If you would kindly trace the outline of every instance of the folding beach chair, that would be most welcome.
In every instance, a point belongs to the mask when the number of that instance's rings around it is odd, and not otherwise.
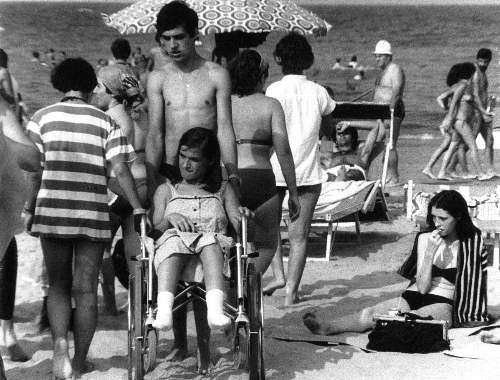
[[[321,258],[308,257],[309,261],[329,261],[331,256],[335,231],[334,226],[341,222],[345,222],[347,217],[350,220],[354,220],[358,241],[360,241],[360,213],[367,214],[373,210],[379,189],[380,181],[357,181],[335,182],[328,182],[323,186],[322,191],[317,203],[311,224],[311,229],[323,228],[327,227],[327,234],[325,252],[325,256]],[[288,222],[288,218],[284,215],[288,215],[288,197],[286,197],[283,203],[283,220],[286,226]]]
[[[334,183],[341,184],[342,182],[331,182],[324,184],[311,224],[311,229],[318,227],[322,228],[327,227],[327,234],[325,252],[325,256],[319,259],[315,258],[308,258],[308,260],[317,260],[326,261],[330,260],[334,237],[334,225],[347,219],[354,219],[358,242],[360,238],[360,213],[368,215],[367,219],[374,220],[370,216],[377,204],[383,220],[389,220],[388,209],[383,189],[386,178],[389,154],[393,133],[393,111],[388,104],[383,104],[368,102],[338,102],[332,114],[333,118],[339,120],[390,120],[389,137],[389,143],[386,144],[380,178],[370,181],[343,182],[345,184],[353,183],[344,194],[335,194],[330,204],[321,202],[321,198],[328,198],[324,191],[331,191]],[[283,220],[286,225],[287,205],[287,199],[283,203]]]

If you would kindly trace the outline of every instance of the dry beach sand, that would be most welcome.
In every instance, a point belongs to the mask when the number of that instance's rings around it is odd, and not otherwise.
[[[393,208],[391,222],[363,222],[362,227],[362,242],[358,245],[351,227],[337,232],[334,260],[327,262],[309,262],[305,269],[301,291],[302,302],[290,308],[281,308],[284,293],[278,290],[273,297],[265,297],[265,351],[266,375],[268,379],[487,379],[497,379],[500,372],[500,362],[491,357],[487,359],[469,359],[447,356],[441,353],[428,354],[367,353],[356,347],[365,347],[368,334],[341,334],[337,340],[354,346],[313,345],[309,343],[275,340],[272,336],[294,335],[310,336],[300,320],[306,311],[314,310],[322,316],[340,316],[398,295],[405,285],[403,279],[394,273],[404,258],[412,244],[415,228],[397,209]],[[20,253],[16,315],[16,328],[21,344],[32,357],[30,361],[21,364],[5,361],[8,379],[39,380],[51,378],[51,339],[49,334],[37,335],[35,319],[41,304],[41,291],[32,283],[40,265],[41,253],[37,239],[23,233],[17,236]],[[126,315],[107,317],[101,314],[97,331],[89,355],[96,368],[92,373],[84,375],[83,379],[126,379]],[[171,333],[161,333],[157,368],[146,378],[151,379],[196,379],[201,378],[196,372],[195,335],[191,312],[189,318],[189,331],[190,357],[181,362],[169,363],[163,361],[172,342]],[[245,373],[232,369],[231,341],[221,333],[215,332],[212,338],[212,356],[215,364],[210,379],[246,379]],[[311,252],[322,254],[324,241],[321,237],[312,241]],[[126,292],[118,285],[118,305],[126,304]],[[483,346],[477,337],[453,340],[455,345],[460,345],[469,340]],[[465,336],[465,331],[452,330],[451,336]],[[493,356],[498,347],[488,346]],[[402,203],[396,202],[392,206],[402,207]],[[267,274],[264,283],[270,280]]]

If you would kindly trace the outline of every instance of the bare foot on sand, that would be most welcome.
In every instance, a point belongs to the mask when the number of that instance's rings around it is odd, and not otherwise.
[[[479,176],[476,178],[480,181],[483,181],[491,179],[494,177],[494,174],[483,174]]]
[[[303,322],[306,327],[314,334],[319,335],[326,335],[325,329],[324,328],[321,323],[317,318],[315,314],[310,312],[303,315]]]
[[[288,292],[285,297],[284,306],[290,306],[292,305],[300,302],[300,300],[298,296],[298,294],[294,293],[289,294]]]
[[[285,285],[285,281],[275,280],[274,280],[265,287],[264,287],[262,292],[264,296],[271,296],[274,292],[276,290],[284,287]]]
[[[496,330],[492,330],[494,331],[490,331],[482,332],[480,336],[482,342],[487,343],[496,344],[500,344],[500,331]]]
[[[165,361],[171,361],[175,362],[178,361],[182,361],[188,357],[187,347],[176,347],[174,346],[170,352],[169,352],[165,358]]]
[[[469,173],[465,173],[461,175],[460,174],[460,178],[465,179],[473,179],[477,178],[477,176],[473,174]]]
[[[452,177],[447,174],[437,174],[439,175],[435,178],[439,180],[449,181],[453,181],[454,179]]]
[[[69,356],[68,347],[68,343],[66,339],[62,338],[57,338],[54,343],[53,366],[53,374],[56,379],[70,379],[73,375],[72,365]]]
[[[204,376],[208,375],[212,366],[212,364],[210,360],[210,355],[201,355],[200,350],[198,350],[197,353],[197,357],[198,373]]]
[[[6,351],[2,350],[2,355],[4,355],[10,360],[16,362],[25,362],[29,360],[30,359],[25,353],[19,345],[20,344],[16,343],[14,344],[6,347],[5,350]]]
[[[436,177],[429,168],[424,168],[422,171],[422,173],[431,179],[436,179]]]
[[[95,365],[88,361],[84,361],[83,363],[76,363],[74,360],[72,364],[73,368],[73,375],[75,379],[81,378],[82,375],[88,373],[93,372],[95,369]]]

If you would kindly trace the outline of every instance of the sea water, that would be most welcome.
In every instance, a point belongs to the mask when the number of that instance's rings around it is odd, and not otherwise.
[[[406,128],[418,126],[436,127],[444,115],[435,102],[435,97],[446,88],[445,79],[448,70],[453,64],[463,61],[473,61],[479,47],[489,47],[495,53],[489,73],[491,92],[497,92],[500,84],[500,72],[498,63],[500,59],[498,24],[500,17],[500,6],[306,6],[334,26],[326,37],[310,38],[316,58],[314,67],[307,72],[310,78],[320,83],[330,85],[334,90],[336,99],[350,100],[373,86],[377,70],[369,70],[375,66],[372,52],[378,39],[387,39],[392,43],[395,61],[403,67],[406,73],[405,101],[407,106]],[[111,58],[110,46],[112,41],[119,36],[118,32],[105,26],[100,17],[100,12],[111,13],[130,5],[126,3],[94,3],[0,2],[0,47],[6,50],[10,58],[10,68],[17,79],[25,99],[32,112],[59,99],[60,95],[50,87],[50,69],[30,61],[33,50],[43,52],[51,48],[65,51],[68,56],[82,56],[95,65],[99,58]],[[358,81],[353,80],[355,73],[351,71],[335,72],[329,70],[339,56],[346,65],[352,55],[357,55],[359,63],[368,67],[365,79]],[[282,34],[271,34],[265,43],[257,48],[271,62],[270,83],[280,75],[279,68],[272,60],[273,49]],[[140,46],[145,53],[156,44],[153,35],[128,36],[133,47]],[[200,53],[209,58],[214,39],[202,37],[203,44]]]

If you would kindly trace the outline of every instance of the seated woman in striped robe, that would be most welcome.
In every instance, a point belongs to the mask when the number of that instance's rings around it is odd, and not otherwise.
[[[434,319],[448,321],[450,326],[459,327],[480,325],[487,323],[486,294],[486,276],[487,254],[483,247],[481,233],[473,224],[469,215],[466,201],[456,190],[445,190],[435,195],[429,202],[427,218],[428,231],[418,234],[411,254],[398,273],[412,280],[409,285],[399,298],[386,301],[364,309],[357,313],[341,317],[331,321],[322,320],[312,313],[305,314],[303,318],[304,323],[313,334],[328,335],[349,331],[362,332],[374,327],[373,314],[387,314],[387,310],[396,308],[401,312],[411,312],[423,317],[430,316]]]

